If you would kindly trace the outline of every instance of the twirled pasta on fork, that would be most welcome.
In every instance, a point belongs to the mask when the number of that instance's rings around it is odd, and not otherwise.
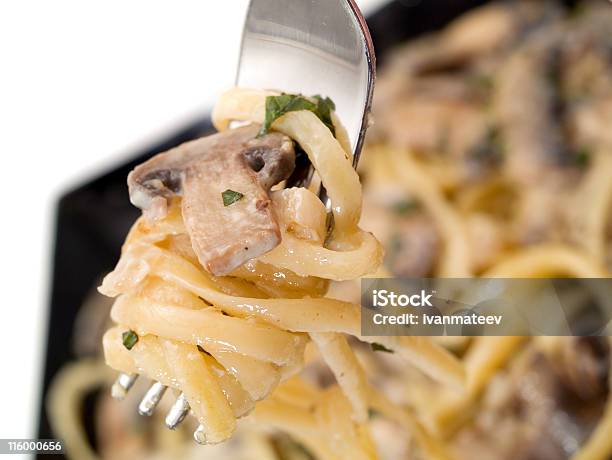
[[[235,429],[236,419],[253,412],[254,418],[289,431],[322,458],[375,458],[365,423],[372,407],[412,430],[426,451],[439,449],[408,412],[400,411],[370,387],[346,337],[360,336],[360,312],[356,304],[325,297],[330,280],[351,280],[376,271],[384,254],[376,238],[358,227],[361,210],[361,185],[352,165],[346,134],[333,113],[333,103],[329,100],[234,88],[222,96],[212,116],[220,133],[187,143],[155,157],[135,169],[128,179],[131,201],[144,211],[127,237],[117,268],[104,279],[100,292],[117,298],[110,315],[117,324],[103,337],[106,363],[123,373],[144,375],[180,392],[200,424],[195,439],[211,444],[227,440]],[[393,350],[432,377],[452,385],[461,385],[465,375],[459,359],[427,338],[362,337],[366,341],[376,341]],[[338,385],[324,390],[311,386],[297,376],[302,368],[305,348],[312,341],[335,376]],[[295,154],[306,155],[331,201],[331,219],[317,195],[308,187],[281,188],[294,172]],[[229,129],[230,121],[248,122],[240,127]]]

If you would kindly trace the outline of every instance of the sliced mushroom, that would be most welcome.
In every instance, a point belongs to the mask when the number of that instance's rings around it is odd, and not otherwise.
[[[278,223],[271,207],[271,202],[268,192],[272,186],[286,179],[294,169],[295,155],[292,141],[280,133],[271,133],[261,138],[256,138],[258,126],[250,125],[188,142],[156,156],[135,168],[127,178],[132,203],[142,209],[147,219],[158,219],[166,216],[168,200],[175,195],[182,195],[182,213],[192,246],[202,266],[215,275],[225,275],[249,260],[268,252],[279,244],[281,237]],[[224,203],[224,191],[238,199],[232,203]]]

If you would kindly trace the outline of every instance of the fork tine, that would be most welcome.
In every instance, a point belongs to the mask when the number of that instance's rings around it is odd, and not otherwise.
[[[190,410],[189,404],[184,394],[181,393],[171,408],[166,417],[165,422],[166,426],[170,429],[174,429],[183,421]]]
[[[197,429],[194,431],[193,436],[194,440],[199,444],[203,445],[207,444],[206,434],[205,433],[203,425],[199,425]]]
[[[131,374],[121,373],[116,380],[112,386],[111,390],[111,394],[113,398],[120,400],[124,399],[128,392],[134,384],[137,378],[138,378],[138,374]]]
[[[159,382],[154,382],[149,389],[141,401],[138,407],[139,413],[144,416],[150,416],[153,414],[154,410],[159,403],[165,392],[167,387]]]

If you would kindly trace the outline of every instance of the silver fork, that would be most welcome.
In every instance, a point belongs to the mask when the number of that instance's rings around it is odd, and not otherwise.
[[[329,96],[335,103],[337,114],[347,130],[353,153],[353,167],[357,167],[367,127],[375,77],[375,55],[370,35],[365,21],[354,0],[251,0],[244,28],[236,81],[236,86],[279,90],[289,93]],[[138,410],[142,415],[151,416],[167,388],[159,382],[154,382],[140,403]],[[164,420],[169,429],[175,429],[191,410],[184,395],[180,394]],[[120,399],[125,396],[137,378],[136,374],[121,374],[113,385],[112,395]],[[202,425],[194,433],[195,441],[202,443],[206,442]],[[329,206],[323,189],[319,196]]]

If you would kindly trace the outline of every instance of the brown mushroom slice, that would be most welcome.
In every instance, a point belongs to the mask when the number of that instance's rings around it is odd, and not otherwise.
[[[248,126],[243,128],[232,130],[201,138],[184,143],[179,146],[157,155],[135,168],[128,176],[128,183],[131,203],[143,210],[146,218],[163,218],[166,213],[165,205],[167,200],[176,194],[182,194],[182,182],[184,170],[190,164],[211,152],[217,152],[221,150],[229,151],[238,149],[256,136],[256,126]]]
[[[266,253],[278,245],[280,241],[280,229],[272,211],[270,198],[257,180],[257,176],[240,154],[208,157],[189,166],[185,172],[182,208],[184,221],[191,239],[192,245],[201,263],[207,270],[216,275],[223,275],[238,267],[248,260]],[[241,199],[225,207],[222,197],[224,191],[238,192],[243,195]]]
[[[128,177],[131,202],[143,210],[146,218],[153,219],[165,216],[168,200],[174,195],[182,195],[182,213],[192,246],[202,266],[214,275],[225,275],[249,260],[264,254],[278,245],[281,239],[278,221],[272,210],[269,189],[289,176],[294,169],[295,155],[292,141],[287,137],[278,133],[271,133],[261,138],[256,138],[258,126],[250,125],[192,141],[158,155],[136,168]],[[238,199],[232,203],[224,202],[223,196],[224,192]]]

